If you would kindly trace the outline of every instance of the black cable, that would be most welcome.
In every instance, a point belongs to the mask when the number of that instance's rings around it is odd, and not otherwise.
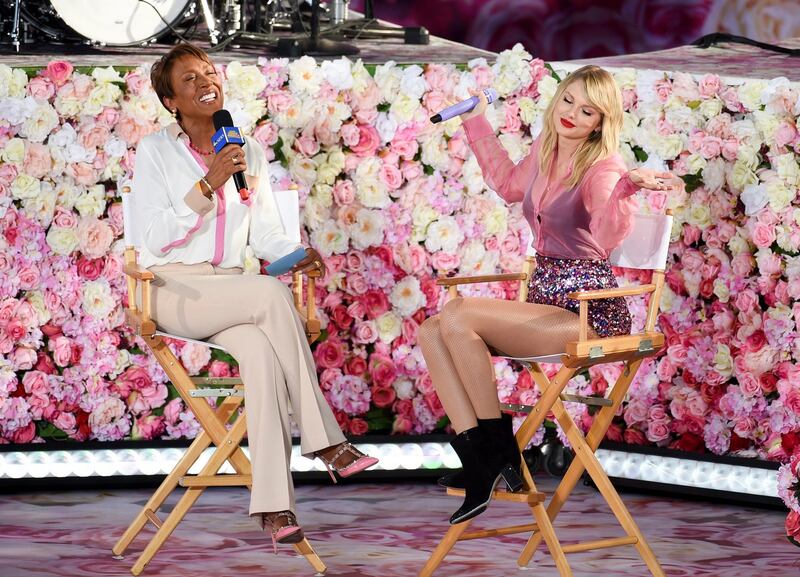
[[[156,13],[162,21],[170,30],[170,31],[182,41],[188,43],[191,41],[184,37],[173,27],[171,23],[167,22],[160,12],[152,3],[147,0],[138,0],[138,2],[144,3],[152,8]]]
[[[736,43],[754,46],[762,49],[779,53],[794,57],[800,56],[800,49],[792,49],[762,42],[745,37],[724,33],[716,32],[704,36],[694,41],[692,44],[701,48],[708,48],[719,43]]]

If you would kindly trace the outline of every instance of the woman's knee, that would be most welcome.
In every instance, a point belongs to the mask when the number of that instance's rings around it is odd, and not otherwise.
[[[440,319],[440,324],[439,329],[442,335],[446,338],[450,335],[458,333],[463,324],[463,309],[465,302],[464,297],[457,297],[447,301],[439,314]]]
[[[428,347],[441,338],[440,331],[440,320],[438,315],[426,319],[419,328],[417,336],[418,342],[423,350]]]

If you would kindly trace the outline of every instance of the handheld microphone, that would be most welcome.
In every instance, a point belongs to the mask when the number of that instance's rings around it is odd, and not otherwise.
[[[229,112],[224,109],[216,111],[213,115],[213,120],[214,126],[217,130],[212,137],[212,144],[216,153],[219,153],[227,144],[235,144],[244,145],[245,141],[238,128],[233,126],[233,121]],[[249,194],[244,172],[241,170],[233,174],[234,183],[242,201],[248,200]]]
[[[472,110],[479,102],[479,96],[472,96],[471,98],[450,106],[430,118],[431,123],[437,123],[448,120],[454,117]],[[485,88],[483,91],[489,103],[494,102],[498,97],[497,92],[491,88]]]

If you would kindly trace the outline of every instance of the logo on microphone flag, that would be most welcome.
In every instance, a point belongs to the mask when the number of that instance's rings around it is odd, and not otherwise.
[[[219,153],[222,148],[228,144],[233,144],[244,145],[245,143],[244,139],[238,127],[220,127],[215,133],[212,138],[212,144],[216,153]]]

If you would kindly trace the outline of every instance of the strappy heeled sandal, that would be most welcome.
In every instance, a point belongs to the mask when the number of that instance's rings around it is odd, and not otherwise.
[[[334,471],[344,478],[353,475],[373,466],[378,463],[378,459],[364,454],[349,442],[344,442],[330,459],[323,457],[320,453],[316,454],[325,465],[333,482],[337,483]],[[340,467],[335,464],[339,458],[345,454],[346,452],[356,458],[348,464]]]
[[[277,554],[277,543],[297,543],[303,540],[304,536],[302,528],[298,524],[296,517],[292,511],[287,510],[274,513],[261,513],[261,526],[264,531],[269,531],[272,541],[274,553]],[[287,520],[287,524],[277,529],[275,527],[275,521],[284,516]]]

